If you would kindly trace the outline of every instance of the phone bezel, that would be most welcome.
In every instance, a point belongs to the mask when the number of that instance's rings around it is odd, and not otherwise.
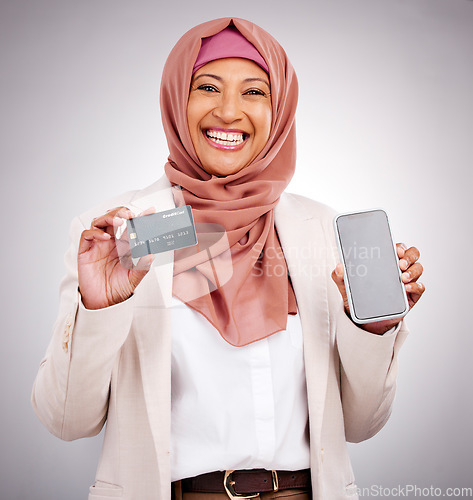
[[[344,268],[344,280],[350,312],[350,315],[353,321],[358,324],[365,324],[392,319],[401,318],[405,316],[409,310],[409,306],[404,284],[401,278],[401,270],[397,265],[398,274],[405,306],[403,311],[397,313],[386,315],[376,316],[368,318],[358,318],[355,313],[348,273],[346,271],[346,265],[339,232],[338,220],[343,217],[372,212],[382,212],[386,215],[387,224],[391,242],[395,256],[397,257],[397,250],[393,238],[389,218],[385,210],[381,208],[374,208],[370,209],[366,209],[344,212],[336,215],[333,220],[337,246],[340,260]]]

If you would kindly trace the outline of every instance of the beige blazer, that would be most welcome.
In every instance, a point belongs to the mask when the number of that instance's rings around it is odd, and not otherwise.
[[[96,435],[107,421],[102,452],[94,485],[90,486],[89,500],[120,498],[124,500],[170,500],[171,330],[172,252],[159,255],[155,264],[130,299],[113,307],[95,311],[86,310],[81,303],[77,283],[77,248],[81,232],[90,226],[91,219],[116,206],[125,205],[137,212],[153,205],[159,211],[174,207],[169,182],[164,177],[146,189],[125,194],[75,219],[71,226],[71,245],[66,255],[67,274],[61,285],[60,308],[52,339],[39,370],[32,393],[32,402],[37,415],[50,432],[64,440],[69,440]],[[371,437],[381,429],[389,417],[394,396],[398,350],[407,334],[405,327],[382,337],[370,334],[356,327],[344,313],[339,293],[329,276],[336,262],[332,225],[333,212],[323,205],[297,195],[283,194],[275,210],[275,221],[296,295],[302,323],[309,409],[311,464],[314,498],[332,500],[358,497],[345,441],[357,442]]]

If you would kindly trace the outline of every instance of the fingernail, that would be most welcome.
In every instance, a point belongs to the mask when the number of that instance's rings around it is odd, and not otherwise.
[[[408,284],[405,286],[406,291],[408,292],[412,291],[412,285]]]

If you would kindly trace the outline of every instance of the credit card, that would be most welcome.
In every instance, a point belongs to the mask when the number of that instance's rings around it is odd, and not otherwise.
[[[191,206],[187,205],[153,214],[136,217],[126,221],[132,258],[138,258],[150,254],[154,254],[187,247],[193,246],[197,244],[197,240]]]

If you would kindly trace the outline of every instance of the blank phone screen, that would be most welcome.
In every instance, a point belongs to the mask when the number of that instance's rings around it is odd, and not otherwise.
[[[342,256],[345,267],[345,271],[355,317],[362,322],[375,318],[403,314],[406,310],[406,302],[404,289],[399,272],[399,260],[395,251],[386,213],[382,210],[375,210],[366,212],[342,215],[337,218],[337,228]]]

